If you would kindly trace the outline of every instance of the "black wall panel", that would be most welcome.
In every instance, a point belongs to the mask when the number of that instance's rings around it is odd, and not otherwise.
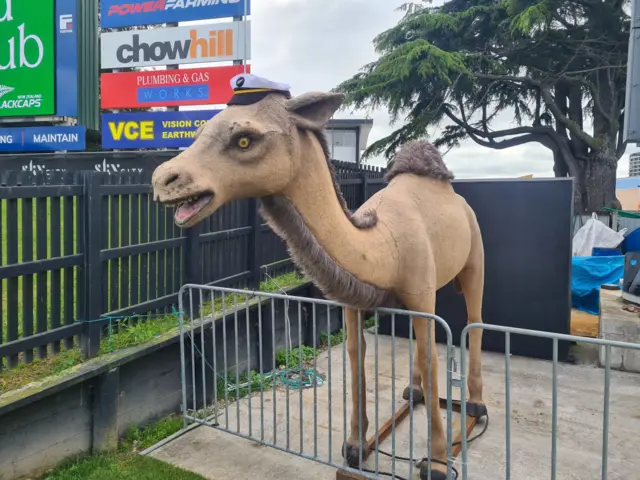
[[[485,284],[483,306],[484,323],[566,334],[570,333],[571,293],[572,179],[545,179],[511,179],[459,180],[454,182],[454,189],[466,199],[475,212],[482,232],[485,251]],[[462,330],[467,322],[465,299],[448,284],[437,293],[436,314],[446,320],[452,331],[454,344],[459,345]],[[552,340],[530,336],[511,335],[511,354],[538,358],[552,358]],[[505,333],[484,330],[482,349],[504,353]],[[396,335],[407,338],[409,325],[407,317],[396,317]],[[391,323],[387,317],[381,320],[380,333],[390,335]],[[568,342],[559,342],[559,359],[566,358],[569,346]],[[445,342],[444,330],[437,327],[437,341]]]

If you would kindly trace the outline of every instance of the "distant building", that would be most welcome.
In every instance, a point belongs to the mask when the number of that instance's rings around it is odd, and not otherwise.
[[[635,152],[630,155],[629,164],[629,177],[635,177],[640,176],[640,152]]]
[[[361,154],[367,147],[368,139],[373,123],[373,119],[333,119],[328,122],[326,133],[332,159],[351,163],[360,164]]]
[[[616,196],[621,204],[622,210],[636,211],[640,210],[640,176],[631,176],[629,177],[616,179]]]

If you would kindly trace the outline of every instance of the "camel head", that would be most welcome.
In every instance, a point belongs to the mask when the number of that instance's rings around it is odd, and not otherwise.
[[[250,75],[240,75],[231,80],[235,93],[227,107],[199,128],[191,145],[175,157],[157,167],[152,177],[154,199],[162,204],[176,206],[174,221],[179,227],[188,228],[196,224],[230,201],[247,198],[258,198],[282,193],[297,175],[304,174],[304,163],[309,155],[301,151],[301,137],[311,131],[323,135],[324,126],[341,104],[344,98],[342,94],[312,92],[291,98],[287,87]]]

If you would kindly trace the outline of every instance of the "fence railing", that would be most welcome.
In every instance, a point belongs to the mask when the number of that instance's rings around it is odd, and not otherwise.
[[[0,176],[0,346],[0,368],[45,357],[78,344],[86,357],[98,354],[102,330],[110,317],[149,313],[157,314],[170,312],[178,304],[177,295],[181,285],[188,282],[239,288],[258,288],[262,277],[261,267],[278,262],[278,274],[294,270],[285,245],[261,220],[256,199],[232,202],[192,229],[177,229],[173,220],[174,210],[153,202],[150,172],[135,174],[88,172],[52,172],[36,175],[29,172],[5,171]],[[354,210],[384,185],[383,171],[374,168],[360,169],[334,162],[346,202]]]
[[[640,427],[640,417],[628,414],[637,403],[640,387],[638,375],[622,368],[622,356],[640,354],[640,344],[471,322],[462,332],[459,349],[453,346],[451,332],[444,319],[423,313],[381,308],[372,312],[349,312],[345,306],[326,300],[256,292],[237,298],[238,290],[186,284],[182,289],[180,325],[183,431],[143,452],[147,454],[188,434],[191,428],[201,424],[293,455],[338,468],[336,479],[389,477],[403,479],[418,478],[478,479],[635,478],[640,464],[632,439]],[[504,353],[481,351],[482,367],[474,371],[469,337],[485,330],[504,334]],[[544,338],[554,350],[551,361],[512,355],[511,346],[515,336]],[[409,317],[409,331],[433,322],[447,334],[441,345],[431,341],[430,335],[405,338],[396,337],[397,317]],[[558,361],[562,342],[583,344],[572,363]],[[418,367],[422,365],[422,391],[404,388],[414,384]],[[471,400],[471,385],[481,372],[480,396]],[[193,445],[191,439],[170,448],[173,454]],[[390,334],[382,335],[377,327],[390,321]],[[225,458],[211,466],[224,472]],[[427,369],[434,359],[441,365],[437,370]],[[312,464],[307,464],[307,476],[315,478]],[[487,410],[478,409],[478,400],[486,402]],[[431,397],[432,387],[439,392],[438,398]],[[433,428],[443,416],[442,428]]]

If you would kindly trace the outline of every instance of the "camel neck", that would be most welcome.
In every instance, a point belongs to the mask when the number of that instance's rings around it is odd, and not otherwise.
[[[388,291],[393,284],[394,263],[396,255],[390,246],[389,238],[384,226],[378,225],[368,229],[358,229],[346,215],[335,191],[331,174],[321,147],[311,134],[301,136],[301,151],[306,155],[300,160],[303,166],[283,194],[303,220],[304,225],[327,255],[341,268],[352,274],[359,281]]]

